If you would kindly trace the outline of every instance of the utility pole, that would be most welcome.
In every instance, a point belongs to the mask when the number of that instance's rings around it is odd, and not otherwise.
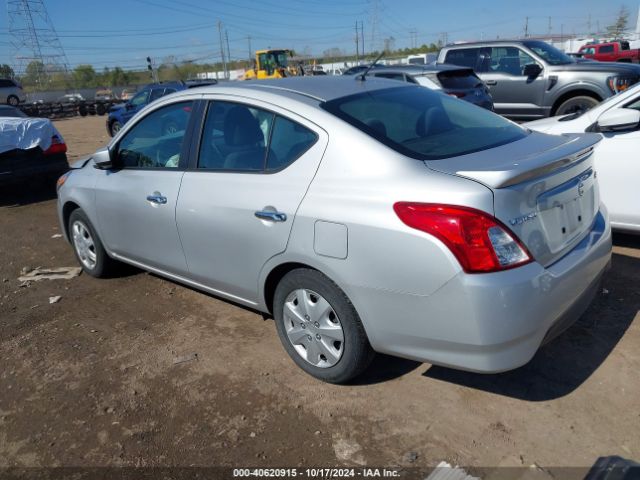
[[[253,58],[253,54],[251,46],[251,35],[247,36],[248,44],[249,60],[250,62]]]
[[[356,21],[355,26],[355,33],[356,53],[356,65],[359,65],[359,38],[358,21]]]
[[[528,29],[529,17],[527,16],[525,21],[524,34],[524,38],[528,38]]]
[[[371,39],[371,47],[372,51],[376,51],[376,37],[377,33],[378,13],[378,0],[372,0],[373,2],[372,22]]]
[[[219,20],[217,23],[219,34],[220,50],[223,67],[224,78],[226,79],[227,77],[227,65],[226,63],[224,47],[222,31],[222,22]]]
[[[229,63],[231,62],[231,58],[229,44],[228,32],[225,28],[225,36],[227,51],[227,59]],[[230,77],[230,73],[231,72],[227,71],[227,81]]]
[[[365,51],[364,32],[364,25],[362,20],[361,22],[361,38],[362,52],[362,56],[363,60],[365,56]]]
[[[592,24],[591,15],[590,13],[588,17],[587,28],[587,35],[591,36]]]
[[[549,15],[548,20],[548,36],[551,37],[552,29],[551,15],[550,17]]]

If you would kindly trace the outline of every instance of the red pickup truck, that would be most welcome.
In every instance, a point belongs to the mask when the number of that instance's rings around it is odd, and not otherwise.
[[[612,42],[592,44],[588,44],[581,47],[578,53],[581,54],[585,58],[606,62],[617,62],[640,63],[640,49],[630,49],[629,42],[625,41],[620,41],[618,42]]]

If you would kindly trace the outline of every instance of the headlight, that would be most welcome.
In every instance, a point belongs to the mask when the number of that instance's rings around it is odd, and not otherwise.
[[[64,184],[73,171],[69,170],[61,176],[58,179],[56,183],[56,191],[60,191],[59,190]]]
[[[608,85],[612,92],[616,94],[626,90],[633,85],[638,81],[638,77],[632,77],[614,76],[608,78]]]

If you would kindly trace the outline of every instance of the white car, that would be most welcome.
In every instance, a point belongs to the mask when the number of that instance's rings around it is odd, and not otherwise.
[[[595,150],[595,165],[600,187],[601,197],[609,212],[613,229],[635,233],[640,233],[640,190],[637,183],[640,173],[640,84],[622,93],[611,97],[589,111],[534,121],[524,124],[530,129],[550,134],[557,134],[591,132],[598,132],[603,135],[603,139]]]

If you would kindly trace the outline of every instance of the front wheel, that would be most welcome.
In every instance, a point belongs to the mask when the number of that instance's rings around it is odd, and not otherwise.
[[[110,127],[110,133],[113,138],[119,131],[122,127],[122,125],[119,121],[115,120],[116,121],[111,122]]]
[[[9,95],[7,99],[7,104],[11,106],[17,107],[18,106],[20,102],[18,97],[14,95]]]
[[[557,116],[570,114],[575,113],[581,113],[591,109],[596,106],[599,102],[598,100],[592,97],[588,96],[577,96],[568,99],[561,104],[557,109],[555,113]]]
[[[114,270],[118,262],[109,257],[91,223],[85,214],[81,209],[76,209],[71,214],[69,219],[68,228],[69,235],[75,254],[83,269],[87,274],[99,278],[108,277]]]
[[[298,366],[311,375],[323,381],[331,383],[346,383],[364,372],[369,365],[374,355],[359,317],[354,307],[343,291],[333,282],[320,272],[310,269],[296,269],[285,275],[278,285],[274,297],[274,316],[279,337],[286,351]]]

